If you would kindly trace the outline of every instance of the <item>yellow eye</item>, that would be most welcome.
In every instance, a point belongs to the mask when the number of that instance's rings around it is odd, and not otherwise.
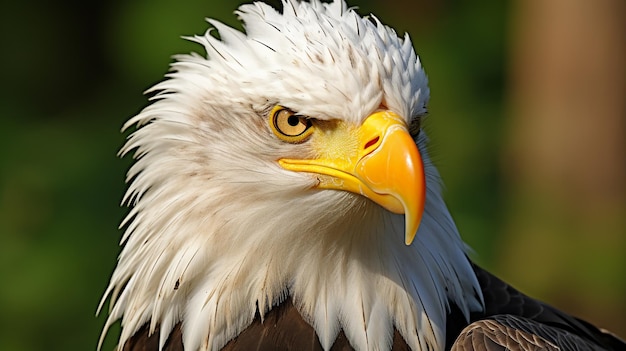
[[[295,114],[295,112],[278,105],[270,111],[270,126],[275,135],[285,142],[296,143],[302,142],[313,132],[311,120],[303,116]]]

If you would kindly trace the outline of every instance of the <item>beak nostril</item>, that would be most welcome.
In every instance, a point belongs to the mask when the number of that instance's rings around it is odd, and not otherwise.
[[[380,137],[378,136],[376,136],[376,137],[367,142],[364,147],[364,150],[366,150],[370,147],[374,145],[379,141]]]

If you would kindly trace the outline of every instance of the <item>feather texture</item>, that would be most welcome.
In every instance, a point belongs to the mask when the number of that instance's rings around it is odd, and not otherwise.
[[[283,170],[275,162],[282,157],[311,154],[306,145],[285,144],[272,137],[264,118],[276,102],[319,120],[339,120],[358,125],[381,104],[409,120],[424,114],[428,95],[426,77],[408,36],[402,38],[377,20],[363,19],[342,1],[325,4],[315,0],[310,3],[286,0],[282,14],[262,3],[241,6],[237,13],[245,25],[245,35],[214,20],[209,21],[219,32],[220,40],[209,33],[191,38],[205,47],[208,58],[194,54],[178,56],[167,79],[148,91],[156,93],[151,104],[125,124],[125,129],[138,126],[120,153],[132,153],[136,161],[128,173],[129,188],[124,201],[133,206],[124,223],[123,249],[104,298],[111,295],[111,308],[105,330],[117,319],[123,319],[120,346],[149,321],[149,333],[160,332],[159,346],[164,346],[172,328],[180,323],[182,340],[189,349],[217,350],[253,322],[257,305],[262,315],[289,295],[306,322],[312,324],[324,349],[331,348],[341,329],[351,344],[361,350],[388,349],[396,328],[415,351],[443,344],[448,299],[463,307],[465,313],[481,308],[480,294],[461,240],[440,196],[437,171],[431,165],[425,170],[429,176],[427,208],[416,243],[408,248],[403,242],[403,216],[390,213],[361,196],[333,191],[313,191],[316,178]],[[417,141],[425,151],[426,137]]]
[[[472,313],[469,323],[458,307],[453,304],[447,316],[447,331],[448,335],[445,349],[455,351],[486,350],[511,350],[515,351],[536,350],[553,350],[570,351],[593,350],[623,350],[626,344],[618,338],[524,295],[479,267],[473,266],[485,295],[485,311]],[[323,350],[314,329],[304,321],[290,299],[288,299],[268,312],[263,319],[258,309],[253,323],[224,347],[226,351],[253,350],[280,350],[319,351]],[[158,335],[149,335],[148,326],[144,326],[126,343],[124,351],[139,351],[156,350]],[[177,325],[167,339],[163,351],[183,351],[180,325]],[[340,332],[329,350],[353,350],[344,333]],[[395,329],[390,349],[396,351],[409,351],[409,346]]]
[[[399,349],[442,350],[454,329],[455,336],[474,316],[487,314],[479,278],[466,254],[467,250],[442,199],[439,174],[430,161],[423,131],[416,139],[426,171],[426,204],[420,227],[412,246],[404,245],[404,215],[391,213],[364,197],[353,193],[315,189],[318,179],[310,174],[291,172],[279,166],[277,160],[290,157],[309,158],[316,152],[308,143],[285,143],[274,136],[268,124],[268,112],[278,104],[320,121],[334,121],[357,126],[382,106],[404,118],[409,126],[424,116],[429,95],[426,76],[407,34],[403,38],[375,18],[362,18],[342,0],[330,2],[285,0],[282,14],[262,3],[242,5],[236,13],[244,23],[245,34],[211,19],[212,30],[189,39],[203,46],[208,55],[178,55],[167,78],[150,89],[152,103],[126,123],[123,130],[134,129],[120,153],[136,159],[127,174],[128,189],[122,201],[132,208],[123,223],[122,251],[100,306],[110,297],[109,315],[102,336],[117,319],[123,324],[117,350],[190,350],[247,349],[256,342],[259,349],[270,348],[280,339],[284,348],[337,349],[380,350]],[[295,334],[272,327],[288,326]],[[451,321],[462,321],[451,328]]]

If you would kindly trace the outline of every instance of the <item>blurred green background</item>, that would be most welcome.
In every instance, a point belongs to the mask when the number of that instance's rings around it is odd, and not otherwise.
[[[616,98],[600,106],[618,102],[615,109],[578,120],[563,115],[565,122],[545,126],[531,121],[541,114],[529,107],[553,70],[531,79],[541,69],[527,63],[542,63],[542,48],[533,48],[534,38],[550,38],[552,20],[563,11],[542,11],[540,1],[464,0],[430,1],[375,0],[348,1],[363,14],[373,13],[400,32],[409,32],[430,78],[432,100],[426,127],[433,143],[430,150],[447,186],[445,196],[464,238],[477,251],[473,258],[522,290],[626,336],[626,226],[624,222],[625,115],[624,50],[609,44],[615,52],[601,52],[598,57],[615,57],[613,73],[599,78],[591,74],[586,81],[566,81],[570,87],[615,83]],[[141,93],[164,76],[172,54],[202,49],[183,40],[179,36],[203,33],[208,27],[203,17],[212,17],[237,26],[233,12],[238,2],[222,0],[84,1],[70,0],[63,2],[8,2],[0,15],[2,55],[0,159],[0,350],[94,350],[106,315],[93,316],[119,253],[118,243],[121,233],[116,227],[127,210],[118,206],[125,188],[124,175],[131,161],[115,157],[125,138],[119,131],[123,122],[147,104]],[[549,166],[573,153],[545,158],[554,148],[543,142],[557,140],[569,130],[563,126],[583,127],[585,133],[579,144],[592,151],[606,140],[616,141],[597,153],[575,154],[577,166],[608,158],[598,177],[580,180],[601,186],[611,199],[593,198],[597,191],[583,191],[581,183],[567,181],[595,166],[584,167],[551,179]],[[559,34],[599,21],[624,8],[623,1],[599,0],[594,6],[613,10],[587,11],[583,20],[559,27]],[[623,15],[616,26],[608,29],[625,48]],[[584,49],[604,35],[592,33],[578,44]],[[118,330],[114,329],[106,340],[103,350],[112,350]],[[595,107],[592,94],[578,97],[577,102]],[[617,131],[617,136],[594,132],[593,125],[607,126],[606,132]],[[581,1],[554,1],[564,6],[577,6]],[[588,204],[592,210],[575,208],[577,203]],[[582,62],[577,71],[596,64]],[[543,146],[523,152],[530,144]]]

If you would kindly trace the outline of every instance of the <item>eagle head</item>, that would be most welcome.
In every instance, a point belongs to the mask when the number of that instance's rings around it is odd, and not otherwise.
[[[330,3],[284,0],[282,13],[263,3],[243,5],[236,12],[246,28],[244,33],[209,19],[215,29],[189,39],[203,46],[207,54],[177,55],[167,78],[150,89],[152,103],[125,124],[124,130],[136,126],[120,154],[132,153],[135,160],[127,175],[128,189],[123,201],[132,208],[122,224],[125,228],[119,261],[102,302],[111,297],[109,317],[105,329],[121,318],[123,327],[119,347],[142,326],[149,322],[151,332],[159,330],[162,346],[175,324],[181,323],[185,349],[217,350],[251,323],[257,311],[262,315],[288,297],[316,332],[323,347],[329,349],[341,329],[357,350],[388,349],[395,327],[415,351],[444,344],[445,315],[451,300],[466,313],[480,308],[479,290],[462,242],[441,198],[438,173],[429,161],[421,125],[429,95],[427,78],[407,34],[401,37],[374,17],[362,18],[342,0]]]

